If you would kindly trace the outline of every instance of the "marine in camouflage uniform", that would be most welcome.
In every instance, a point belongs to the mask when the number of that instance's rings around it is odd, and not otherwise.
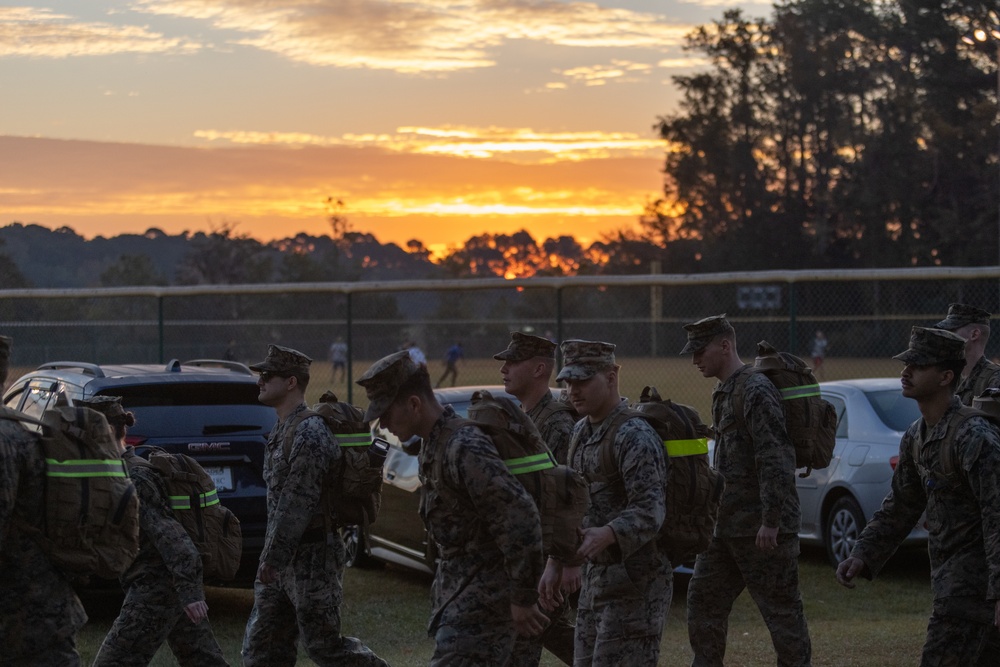
[[[580,414],[586,416],[575,425],[568,464],[589,479],[591,503],[583,524],[584,539],[579,554],[588,560],[583,566],[575,636],[575,666],[657,665],[661,640],[672,597],[672,569],[665,552],[659,548],[656,539],[665,516],[665,494],[668,462],[661,439],[646,421],[638,417],[627,418],[618,428],[610,445],[618,474],[612,480],[596,481],[590,477],[601,472],[602,454],[609,429],[628,404],[618,395],[617,374],[613,344],[595,341],[569,340],[561,344],[565,365],[556,378],[569,384],[569,395]]]
[[[27,533],[24,527],[41,525],[44,513],[45,462],[36,435],[14,420],[0,418],[0,573],[0,663],[14,667],[75,667],[81,663],[75,645],[75,633],[87,622],[87,616],[69,581],[52,564],[38,545]],[[0,335],[0,387],[6,380],[9,359],[10,339]]]
[[[404,441],[417,434],[425,439],[419,453],[421,488],[421,516],[438,549],[439,559],[432,589],[432,609],[428,631],[437,644],[430,665],[479,667],[508,664],[519,625],[539,633],[547,620],[536,605],[536,586],[542,567],[541,529],[538,512],[530,495],[507,468],[492,441],[477,426],[462,422],[450,406],[441,406],[434,397],[426,367],[414,363],[404,350],[379,360],[357,381],[365,388],[370,402],[364,419],[380,421],[380,425]]]
[[[507,348],[492,357],[503,362],[501,372],[506,390],[517,397],[558,463],[565,464],[572,432],[577,420],[575,411],[567,404],[553,398],[549,383],[555,363],[556,344],[549,339],[514,331]],[[547,613],[551,622],[539,637],[518,637],[509,667],[535,667],[539,664],[543,647],[568,665],[573,665],[573,655],[575,628],[569,617],[569,600],[565,599],[557,609]]]
[[[726,482],[720,505],[715,532],[708,550],[698,556],[688,590],[688,631],[696,667],[723,665],[727,641],[728,619],[734,602],[747,588],[758,607],[770,633],[779,666],[799,667],[811,664],[811,643],[799,588],[798,571],[800,508],[795,485],[795,452],[787,433],[779,391],[764,375],[755,372],[738,357],[734,328],[722,314],[685,325],[688,341],[680,354],[693,354],[693,361],[705,376],[720,380],[712,394],[712,412],[716,439],[714,467],[724,476]],[[739,391],[742,395],[743,414],[736,414]]]
[[[250,367],[259,373],[260,401],[275,408],[279,418],[269,436],[265,450],[264,475],[267,486],[267,529],[254,590],[255,603],[248,622],[242,652],[246,667],[295,665],[299,641],[310,658],[319,665],[380,666],[388,664],[356,639],[342,636],[340,610],[343,597],[344,546],[329,517],[325,517],[319,502],[325,483],[342,462],[339,444],[321,417],[296,418],[306,407],[304,400],[311,359],[298,351],[270,344],[266,360]],[[287,460],[283,449],[288,426],[298,422]]]
[[[983,354],[990,334],[990,313],[974,306],[958,303],[954,303],[949,306],[947,317],[936,324],[935,328],[950,331],[966,340],[965,356],[966,366],[955,393],[964,405],[971,406],[974,398],[982,394],[988,389],[1000,387],[1000,365],[988,360]]]
[[[961,337],[942,330],[913,327],[908,350],[894,357],[906,363],[902,374],[903,394],[916,399],[923,415],[908,428],[901,441],[899,461],[893,473],[890,492],[863,531],[849,557],[837,568],[838,581],[851,588],[854,576],[875,577],[925,511],[934,603],[921,658],[921,667],[983,667],[1000,663],[1000,633],[994,624],[1000,619],[1000,432],[986,420],[975,415],[962,421],[962,404],[951,392],[954,385],[940,385],[944,372],[958,374],[965,359]],[[942,464],[944,447],[952,447],[952,471]],[[949,443],[948,432],[953,432],[953,442]]]
[[[202,563],[200,553],[170,509],[169,494],[161,474],[143,463],[130,446],[123,455],[140,499],[140,550],[133,563],[119,578],[126,595],[120,613],[103,642],[93,663],[94,667],[144,666],[150,663],[162,643],[166,641],[179,664],[186,667],[213,667],[227,665],[207,617],[194,624],[185,613],[185,607],[205,600],[202,579]],[[76,403],[103,413],[113,431],[115,439],[123,444],[127,427],[134,424],[133,414],[123,409],[120,397],[98,396]]]

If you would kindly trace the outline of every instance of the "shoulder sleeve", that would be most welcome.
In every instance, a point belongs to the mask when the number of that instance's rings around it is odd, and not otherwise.
[[[627,558],[644,545],[655,538],[665,518],[665,492],[668,461],[660,438],[645,419],[631,417],[619,427],[613,446],[627,500],[625,507],[608,524],[614,531],[623,560]]]

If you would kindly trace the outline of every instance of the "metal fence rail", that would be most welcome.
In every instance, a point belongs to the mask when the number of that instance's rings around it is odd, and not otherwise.
[[[340,336],[349,348],[348,379],[340,385],[351,401],[353,374],[410,339],[426,352],[433,376],[446,349],[456,340],[463,343],[467,364],[498,382],[492,355],[506,346],[511,330],[524,330],[562,340],[570,338],[600,339],[615,343],[625,374],[659,386],[710,388],[689,365],[681,372],[671,366],[684,342],[683,323],[725,311],[736,328],[743,359],[752,362],[754,344],[761,339],[806,357],[815,330],[822,330],[830,342],[831,358],[884,360],[905,347],[912,324],[930,325],[944,317],[948,304],[957,300],[1000,312],[1000,267],[850,271],[783,271],[686,275],[583,276],[564,278],[503,279],[80,289],[0,290],[0,332],[15,337],[12,365],[24,369],[47,361],[73,359],[94,362],[164,362],[169,359],[221,357],[232,343],[241,360],[261,359],[270,341],[288,345],[315,357],[317,374],[328,373],[328,347]],[[986,354],[994,357],[1000,350],[1000,336],[994,336]],[[463,381],[485,381],[468,372]]]

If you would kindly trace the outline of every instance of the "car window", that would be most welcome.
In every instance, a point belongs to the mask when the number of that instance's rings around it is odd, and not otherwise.
[[[135,414],[136,424],[129,431],[136,436],[154,432],[158,438],[183,437],[195,435],[214,436],[247,434],[270,430],[275,420],[275,410],[258,402],[258,387],[254,384],[201,382],[140,385],[106,388],[99,393],[122,396],[122,405]]]
[[[916,420],[921,416],[916,401],[903,396],[900,389],[890,389],[892,390],[874,391],[866,392],[866,396],[880,420],[888,427],[895,431],[904,431]]]
[[[35,382],[31,383],[25,393],[24,401],[20,409],[26,414],[36,419],[40,419],[43,412],[53,401],[56,393],[53,389],[56,385],[50,379],[40,383]]]
[[[846,438],[848,435],[848,416],[845,401],[839,396],[824,394],[823,398],[833,405],[835,409],[837,417],[837,426],[836,437],[841,437]]]

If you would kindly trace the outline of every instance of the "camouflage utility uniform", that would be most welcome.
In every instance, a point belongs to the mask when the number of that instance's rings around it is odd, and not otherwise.
[[[539,664],[543,647],[568,665],[573,665],[575,628],[569,617],[571,613],[569,601],[564,601],[560,607],[551,612],[544,612],[550,617],[550,623],[540,636],[534,637],[518,636],[510,667],[534,667]],[[565,465],[570,441],[576,421],[573,411],[564,409],[552,410],[549,407],[555,400],[550,392],[545,392],[538,403],[527,414],[538,429],[556,461]]]
[[[779,665],[797,667],[811,664],[811,647],[798,581],[800,507],[795,485],[795,452],[787,433],[779,392],[769,379],[745,365],[716,387],[711,398],[714,427],[717,435],[714,465],[726,480],[714,536],[708,550],[698,557],[688,591],[688,630],[696,667],[723,665],[729,616],[734,602],[746,587],[755,601],[770,632]],[[777,549],[763,552],[755,543],[761,525],[778,529]],[[737,392],[742,390],[742,415],[737,415]]]
[[[270,584],[255,581],[255,602],[247,627],[243,648],[244,666],[295,665],[299,638],[310,658],[319,665],[388,665],[356,639],[342,636],[340,610],[343,594],[342,580],[345,563],[344,545],[335,531],[328,531],[320,507],[320,498],[329,471],[343,464],[339,445],[323,420],[317,416],[298,420],[296,416],[308,408],[303,403],[275,425],[269,436],[265,452],[264,475],[267,486],[268,521],[264,547],[259,560],[279,569],[278,580]],[[299,422],[287,460],[283,449],[287,426]]]
[[[591,503],[583,527],[611,526],[617,542],[584,565],[576,626],[575,664],[580,667],[592,665],[657,665],[661,637],[671,600],[671,566],[664,552],[659,549],[655,540],[665,516],[665,498],[666,460],[661,439],[643,418],[629,418],[619,427],[613,443],[613,457],[621,478],[613,481],[592,483],[590,487]],[[599,472],[605,434],[619,412],[628,406],[623,400],[602,422],[595,424],[584,418],[577,423],[573,437],[577,444],[568,465],[585,474]]]
[[[205,599],[202,581],[203,568],[199,551],[170,509],[168,492],[161,473],[141,463],[131,447],[124,456],[140,500],[140,550],[134,562],[120,577],[125,597],[120,613],[102,644],[93,666],[148,665],[165,639],[181,666],[209,666],[228,665],[215,638],[208,618],[195,625],[187,618],[184,609],[187,605]]]
[[[74,667],[81,663],[75,647],[75,633],[87,622],[87,614],[69,582],[52,564],[35,541],[26,532],[24,526],[40,526],[43,519],[45,465],[36,436],[13,420],[0,418],[0,573],[0,663],[14,667]]]
[[[542,571],[541,527],[533,499],[507,468],[492,441],[475,425],[454,423],[458,417],[451,407],[447,405],[420,451],[419,462],[422,485],[421,515],[440,555],[432,590],[432,612],[428,630],[437,643],[430,665],[479,667],[508,664],[516,636],[509,605],[531,606],[538,598],[536,587]]]
[[[892,478],[891,490],[865,529],[850,554],[866,564],[861,576],[874,578],[925,511],[929,537],[928,545],[934,601],[921,663],[922,667],[993,665],[1000,663],[1000,634],[993,625],[995,605],[1000,596],[1000,439],[995,428],[982,418],[970,417],[958,430],[954,438],[955,472],[950,479],[941,468],[941,451],[950,422],[956,418],[961,404],[956,396],[940,421],[929,430],[922,417],[909,427],[901,442],[899,461]]]
[[[1000,387],[1000,366],[988,360],[984,356],[980,358],[970,371],[961,381],[956,390],[956,394],[964,405],[971,406],[974,398],[980,395],[987,389]]]

